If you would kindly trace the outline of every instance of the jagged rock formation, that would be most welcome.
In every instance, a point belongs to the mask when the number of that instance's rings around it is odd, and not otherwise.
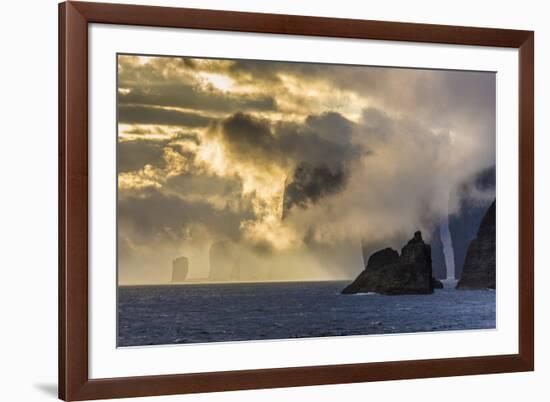
[[[496,199],[490,206],[483,217],[476,238],[472,240],[468,248],[465,259],[461,277],[457,285],[457,289],[495,289],[496,285],[496,277],[495,273],[496,269]]]
[[[372,292],[389,295],[408,294],[426,294],[433,293],[433,286],[431,252],[431,247],[422,240],[421,232],[417,231],[412,239],[402,248],[401,255],[395,250],[387,247],[371,255],[365,268],[354,281],[343,290],[343,294],[365,293]]]
[[[209,279],[213,281],[234,281],[240,279],[240,266],[238,253],[233,243],[226,241],[219,241],[211,245],[209,257],[210,267]]]
[[[185,257],[180,257],[173,260],[172,265],[172,282],[182,282],[186,280],[188,272],[189,267],[188,266],[188,259]]]

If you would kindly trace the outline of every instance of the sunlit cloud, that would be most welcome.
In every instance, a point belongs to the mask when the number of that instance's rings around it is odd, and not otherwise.
[[[229,91],[233,88],[234,84],[233,80],[229,76],[221,74],[204,72],[197,73],[197,75],[200,80],[204,80],[207,84],[212,86],[222,91]]]
[[[495,74],[328,65],[119,55],[118,122],[118,180],[120,216],[119,241],[124,245],[119,264],[125,283],[158,282],[169,276],[170,260],[182,254],[190,257],[191,277],[207,277],[209,247],[217,241],[230,241],[267,279],[351,277],[358,267],[350,263],[350,250],[364,241],[390,241],[419,228],[428,232],[442,215],[459,207],[462,185],[495,164],[494,143]],[[469,195],[480,199],[493,195],[471,190]]]

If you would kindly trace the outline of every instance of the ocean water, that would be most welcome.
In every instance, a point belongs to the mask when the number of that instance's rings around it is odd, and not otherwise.
[[[118,287],[118,347],[132,346],[252,340],[399,333],[457,330],[488,329],[495,328],[496,317],[495,292],[490,290],[460,291],[449,288],[437,290],[431,295],[386,296],[373,294],[349,295],[339,294],[348,282],[296,282],[292,283],[239,283],[202,285],[197,284],[158,286]]]

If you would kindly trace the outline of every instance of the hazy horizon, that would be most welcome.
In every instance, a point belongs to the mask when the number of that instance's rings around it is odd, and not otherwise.
[[[118,127],[117,150],[118,186],[118,278],[121,285],[170,283],[173,259],[187,257],[190,281],[218,282],[342,280],[354,278],[363,267],[362,244],[400,249],[417,229],[428,243],[433,230],[458,209],[462,200],[482,203],[494,197],[494,190],[482,191],[469,185],[480,175],[495,167],[495,73],[486,72],[452,71],[245,60],[227,60],[174,57],[118,55]]]

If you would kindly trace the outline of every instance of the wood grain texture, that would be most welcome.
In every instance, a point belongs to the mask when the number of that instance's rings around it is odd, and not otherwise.
[[[59,287],[59,336],[60,340],[59,351],[60,370],[59,391],[60,395],[69,400],[74,398],[88,381],[88,186],[88,163],[87,76],[87,21],[70,3],[60,5],[61,40],[60,49],[60,101],[60,121],[59,144],[60,150],[59,179],[59,238],[60,242],[59,269],[60,282]]]
[[[534,33],[531,33],[519,49],[519,185],[519,332],[519,353],[530,370],[534,370]]]
[[[73,2],[76,8],[91,22],[127,25],[201,29],[314,36],[421,42],[506,47],[519,47],[529,35],[529,31],[439,25],[431,24],[407,23],[302,16],[210,10],[149,6],[138,6],[118,4],[81,3]]]
[[[534,33],[526,31],[312,17],[94,3],[67,2],[59,5],[59,398],[66,400],[76,400],[157,395],[328,384],[525,371],[534,370],[534,200]],[[519,229],[519,354],[509,355],[286,368],[89,380],[88,372],[88,103],[88,23],[100,23],[301,35],[331,37],[506,47],[519,49]]]

